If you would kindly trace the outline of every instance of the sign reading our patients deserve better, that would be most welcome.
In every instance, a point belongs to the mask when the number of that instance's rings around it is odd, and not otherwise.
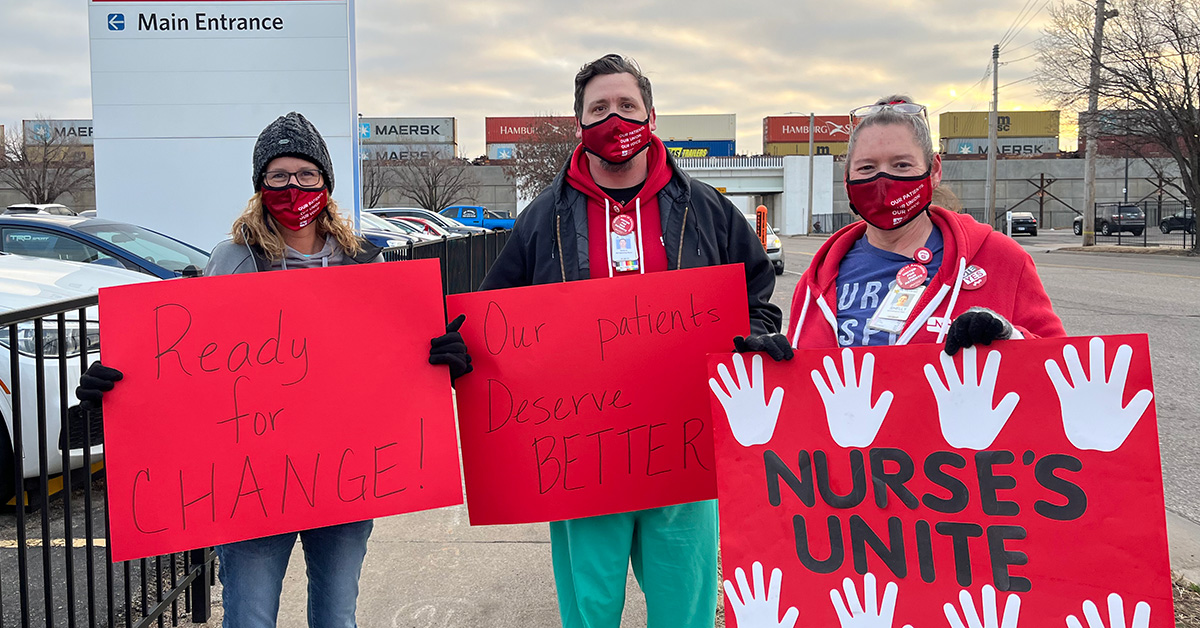
[[[428,364],[430,338],[444,333],[440,275],[436,259],[168,281],[102,289],[99,310],[104,327],[103,362],[124,372],[124,378],[104,399],[104,426],[112,552],[117,561],[462,503],[451,390],[447,369]],[[396,293],[404,294],[404,307],[397,306]]]
[[[727,621],[739,628],[766,626],[1012,628],[1174,627],[1162,480],[1148,343],[1145,334],[998,342],[947,356],[940,345],[798,351],[792,361],[776,363],[759,355],[711,355],[710,368]]]
[[[256,137],[271,121],[291,111],[298,111],[313,123],[327,142],[335,176],[334,198],[350,209],[355,197],[355,111],[352,103],[350,6],[347,0],[88,0],[97,213],[102,217],[133,223],[172,235],[207,250],[227,236],[230,225],[253,193],[251,157]]]
[[[741,264],[454,295],[447,298],[448,316],[467,315],[461,332],[471,350],[474,372],[455,381],[468,505],[471,524],[529,523],[614,513],[715,498],[711,425],[705,380],[706,353],[732,350],[732,339],[750,330],[744,273]]]

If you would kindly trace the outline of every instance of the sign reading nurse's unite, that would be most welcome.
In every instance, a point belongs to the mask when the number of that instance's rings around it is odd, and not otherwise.
[[[89,21],[97,210],[102,217],[130,222],[173,235],[207,250],[224,238],[252,193],[251,155],[258,133],[277,117],[296,110],[312,121],[328,143],[335,174],[334,198],[349,208],[355,197],[355,111],[352,66],[353,37],[350,0],[187,0],[89,0]]]

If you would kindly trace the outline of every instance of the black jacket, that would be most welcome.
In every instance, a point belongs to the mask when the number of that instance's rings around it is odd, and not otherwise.
[[[692,179],[680,170],[668,155],[673,177],[657,195],[669,270],[738,263],[744,263],[751,328],[753,334],[775,333],[781,329],[781,310],[770,302],[775,282],[773,267],[748,221],[732,204],[709,185]],[[587,196],[566,183],[566,168],[518,217],[510,238],[482,283],[481,291],[590,278],[587,233]]]

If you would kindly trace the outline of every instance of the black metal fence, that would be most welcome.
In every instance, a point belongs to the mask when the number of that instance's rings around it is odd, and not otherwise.
[[[1095,207],[1095,240],[1097,244],[1117,245],[1121,246],[1193,248],[1196,243],[1196,220],[1194,210],[1182,202],[1152,199],[1134,203],[1097,203]],[[1073,228],[1076,234],[1082,234],[1082,216],[1074,222]]]
[[[811,233],[833,233],[859,219],[856,215],[849,213],[824,213],[822,214],[813,214],[813,222],[811,226]]]
[[[73,395],[78,378],[99,350],[96,295],[0,314],[0,409],[8,429],[0,430],[0,534],[0,626],[143,628],[178,624],[186,616],[194,623],[208,622],[211,608],[210,589],[216,580],[212,548],[114,564],[108,542],[108,505],[104,489],[102,421],[97,412],[85,417]],[[492,232],[384,250],[385,260],[440,259],[445,294],[475,291],[508,239],[510,231]]]
[[[0,626],[135,627],[178,625],[183,614],[202,624],[209,619],[213,553],[205,549],[115,564],[109,548],[107,502],[101,481],[92,478],[102,474],[102,433],[99,416],[87,417],[74,402],[73,387],[98,347],[96,295],[4,314],[0,314],[0,386],[10,402],[1,407],[8,429],[0,431],[0,503],[10,503],[11,512],[0,519]]]

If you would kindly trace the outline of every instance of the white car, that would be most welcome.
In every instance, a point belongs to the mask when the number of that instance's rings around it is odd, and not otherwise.
[[[47,466],[49,475],[60,474],[64,468],[59,440],[61,432],[58,357],[60,350],[66,354],[66,386],[70,406],[76,405],[74,391],[81,373],[80,354],[84,345],[88,347],[90,359],[98,359],[99,334],[97,308],[93,306],[87,309],[87,338],[81,338],[77,310],[66,313],[66,337],[59,339],[57,316],[44,317],[41,338],[37,337],[34,322],[18,322],[16,340],[18,357],[24,479],[40,476],[40,447],[38,435],[39,402],[37,380],[36,349],[39,341],[43,348],[44,415],[46,419]],[[158,280],[150,275],[118,268],[0,253],[0,315],[61,300],[93,295],[102,287]],[[0,505],[8,503],[15,493],[13,433],[14,404],[11,365],[10,326],[0,326],[0,409],[4,430],[0,432]],[[83,467],[83,447],[71,451],[71,468]],[[103,451],[102,444],[92,447],[93,462],[100,461]]]

